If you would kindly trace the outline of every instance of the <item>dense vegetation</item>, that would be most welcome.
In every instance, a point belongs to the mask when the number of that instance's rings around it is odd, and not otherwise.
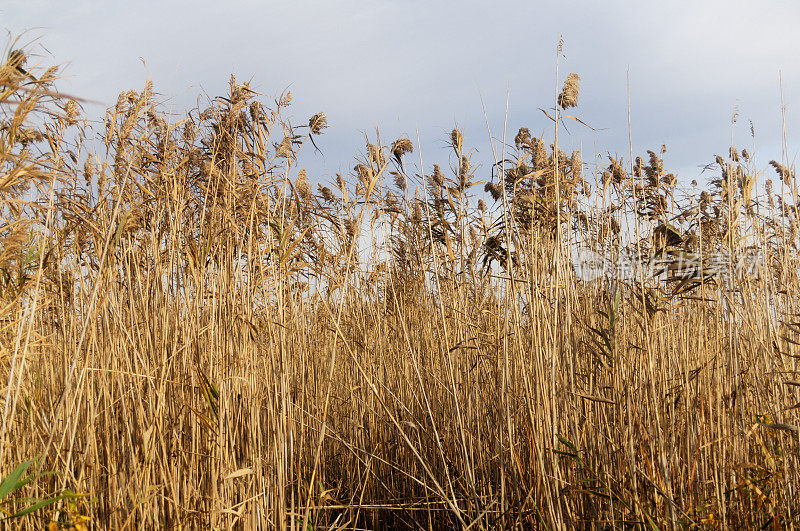
[[[80,103],[57,92],[57,69],[27,73],[24,52],[14,52],[0,69],[0,373],[2,410],[0,506],[16,525],[66,527],[356,528],[638,527],[786,527],[799,524],[800,344],[797,190],[794,169],[773,160],[769,180],[747,151],[734,148],[710,164],[715,177],[706,188],[681,182],[665,169],[659,149],[637,158],[584,162],[581,152],[563,153],[556,140],[567,109],[577,105],[579,77],[570,75],[550,111],[554,142],[521,129],[511,143],[493,139],[495,165],[476,169],[461,131],[450,134],[451,155],[439,165],[414,161],[412,141],[370,138],[352,173],[325,184],[302,170],[301,156],[328,127],[322,112],[299,126],[282,118],[292,96],[284,93],[273,103],[231,77],[230,93],[176,119],[161,108],[150,86],[123,93],[98,128],[82,119]],[[621,256],[652,267],[643,273],[588,275],[575,265],[589,252],[619,265]]]

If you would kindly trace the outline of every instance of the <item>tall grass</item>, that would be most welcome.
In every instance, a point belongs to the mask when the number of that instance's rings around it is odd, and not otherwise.
[[[79,104],[55,90],[56,71],[28,73],[10,58],[0,71],[0,323],[1,410],[0,473],[35,458],[29,482],[0,502],[9,516],[37,500],[63,498],[8,523],[29,527],[331,528],[788,527],[799,524],[798,428],[800,424],[797,193],[794,169],[773,161],[781,190],[763,177],[749,153],[733,148],[709,166],[718,177],[705,189],[680,186],[657,150],[637,159],[588,163],[522,128],[508,146],[496,145],[497,164],[476,169],[463,133],[452,131],[448,162],[416,169],[413,141],[370,138],[352,173],[323,184],[302,169],[300,156],[328,126],[322,112],[300,126],[283,118],[292,96],[287,92],[272,103],[232,77],[228,94],[180,117],[164,113],[151,88],[123,93],[98,128],[82,121]],[[579,248],[615,260],[627,251],[664,269],[661,275],[606,275],[589,281],[572,266]],[[579,78],[570,74],[550,113],[558,123],[577,102]],[[733,270],[738,256],[759,251],[764,265],[748,274]]]

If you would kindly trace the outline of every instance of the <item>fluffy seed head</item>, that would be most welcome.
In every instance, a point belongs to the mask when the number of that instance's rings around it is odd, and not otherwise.
[[[445,185],[445,177],[440,168],[438,164],[434,164],[433,167],[434,168],[433,173],[430,178],[430,182],[435,188],[439,188]]]
[[[196,133],[196,128],[194,122],[189,120],[184,124],[183,131],[183,139],[187,144],[191,144],[194,140]]]
[[[384,157],[382,152],[379,147],[368,142],[367,145],[367,153],[370,160],[373,163],[378,166],[383,166],[384,162]]]
[[[470,162],[466,155],[462,155],[459,167],[459,186],[462,191],[467,187],[470,167]]]
[[[780,179],[786,181],[791,181],[794,177],[794,172],[789,168],[778,162],[772,159],[769,164],[774,168],[779,175]]]
[[[563,109],[577,106],[580,87],[579,88],[580,77],[578,74],[570,73],[566,80],[561,93],[558,97],[558,105]]]
[[[10,67],[17,68],[23,68],[27,60],[27,56],[23,50],[18,49],[10,52],[8,58],[8,63]]]
[[[311,190],[309,185],[307,181],[307,175],[305,169],[301,169],[295,182],[295,187],[300,197],[307,200],[311,197]]]
[[[261,104],[257,101],[252,101],[249,106],[249,111],[250,117],[253,122],[258,122],[259,118],[261,114]]]
[[[84,178],[87,186],[91,186],[92,179],[94,175],[96,170],[91,158],[87,158],[84,164]]]
[[[399,172],[391,172],[394,177],[394,181],[395,185],[399,190],[404,191],[406,190],[407,186],[406,178],[404,174]]]
[[[525,144],[530,142],[531,136],[530,132],[528,128],[522,127],[524,128],[520,128],[515,138],[515,144],[518,149],[522,147]]]
[[[572,154],[570,161],[570,165],[573,177],[580,180],[582,172],[582,160],[580,151],[576,150]]]
[[[328,127],[327,122],[327,118],[324,113],[320,112],[312,116],[309,120],[309,128],[312,134],[318,135],[321,134],[322,130]]]
[[[353,168],[359,180],[364,186],[368,186],[370,184],[373,174],[372,169],[364,164],[358,164]]]
[[[351,218],[347,218],[344,222],[345,229],[348,236],[351,239],[355,237],[357,232],[358,227],[356,221]]]
[[[30,128],[23,128],[18,129],[17,138],[24,147],[33,142],[37,142],[42,141],[46,136],[36,129]]]
[[[146,100],[152,96],[153,88],[153,81],[149,79],[145,82],[145,86],[143,91],[142,92],[141,96],[142,100]]]
[[[319,185],[319,192],[323,199],[327,202],[332,202],[335,200],[335,196],[330,188],[325,186]]]
[[[463,133],[457,129],[453,129],[451,132],[451,144],[455,152],[458,154],[462,151],[463,147]]]
[[[250,87],[248,81],[243,84],[238,84],[234,81],[232,85],[231,96],[231,104],[234,105],[245,102],[254,96],[254,93]]]
[[[387,190],[385,197],[385,201],[387,206],[391,209],[396,208],[397,206],[397,199],[395,195],[391,190]]]
[[[392,153],[399,162],[404,154],[413,152],[413,143],[407,138],[400,138],[392,144]]]
[[[66,103],[64,107],[66,122],[70,125],[76,123],[78,118],[80,114],[80,108],[76,101],[70,98]]]
[[[422,207],[419,201],[416,201],[414,204],[412,219],[415,221],[420,221],[423,217],[423,212]]]
[[[496,202],[502,196],[502,188],[500,184],[492,182],[487,182],[484,188],[485,191],[489,193]]]
[[[291,158],[293,155],[293,149],[291,137],[285,136],[281,143],[277,146],[276,151],[276,156],[284,158]]]
[[[531,141],[531,159],[534,169],[542,169],[546,167],[548,163],[548,154],[543,142],[538,138],[533,138]]]

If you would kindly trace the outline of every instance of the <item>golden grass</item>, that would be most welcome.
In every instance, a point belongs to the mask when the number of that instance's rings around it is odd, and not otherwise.
[[[298,166],[300,150],[328,127],[324,113],[314,115],[306,126],[293,126],[280,116],[292,97],[285,93],[269,107],[249,86],[231,79],[230,94],[177,120],[163,113],[150,88],[123,93],[97,133],[80,120],[78,104],[57,94],[54,70],[30,76],[10,60],[0,71],[0,371],[3,377],[1,475],[34,458],[28,483],[0,500],[8,516],[39,500],[60,499],[8,525],[115,528],[327,528],[788,527],[798,524],[798,428],[800,420],[797,197],[794,170],[774,161],[784,192],[758,193],[757,170],[744,152],[718,160],[711,189],[684,194],[656,151],[632,162],[612,159],[606,168],[590,165],[522,129],[492,169],[475,168],[460,130],[450,134],[451,164],[412,173],[414,144],[405,137],[387,146],[373,138],[352,172],[326,187]],[[668,278],[580,280],[569,259],[578,242],[612,258],[621,246],[663,263]],[[762,251],[761,273],[724,281],[707,266],[722,250],[739,257],[747,248]],[[578,77],[571,73],[552,113],[577,104]],[[692,275],[673,267],[686,256],[707,267]],[[90,153],[85,144],[98,133],[103,147]],[[363,243],[382,244],[386,252],[366,253]]]

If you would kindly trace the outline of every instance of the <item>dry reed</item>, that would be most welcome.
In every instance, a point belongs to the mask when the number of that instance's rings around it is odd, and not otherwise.
[[[54,90],[55,71],[29,74],[13,53],[0,72],[0,372],[5,383],[0,460],[6,478],[16,465],[35,458],[26,483],[0,501],[8,516],[41,499],[53,502],[8,522],[25,527],[95,527],[328,528],[745,527],[798,525],[799,343],[797,197],[778,196],[776,208],[752,187],[758,170],[734,149],[716,167],[719,177],[708,190],[683,193],[655,151],[628,171],[621,159],[593,172],[577,151],[570,156],[521,128],[512,154],[486,186],[493,202],[478,191],[476,169],[460,130],[449,136],[456,162],[449,173],[436,164],[427,176],[406,173],[413,144],[405,137],[386,147],[376,137],[350,175],[314,193],[306,172],[296,164],[304,145],[328,125],[322,112],[297,129],[280,116],[292,99],[288,93],[267,107],[250,88],[231,79],[229,95],[177,119],[164,114],[150,87],[121,95],[98,133],[80,120],[79,106]],[[664,268],[659,276],[582,278],[569,263],[554,260],[559,240],[613,258],[627,250]],[[724,252],[731,257],[759,251],[764,265],[756,273],[733,276],[712,261]],[[571,73],[557,102],[564,109],[577,105],[578,76]],[[83,142],[100,133],[103,148],[89,152]],[[793,169],[771,162],[784,182],[793,179]],[[690,259],[697,269],[677,268]]]

